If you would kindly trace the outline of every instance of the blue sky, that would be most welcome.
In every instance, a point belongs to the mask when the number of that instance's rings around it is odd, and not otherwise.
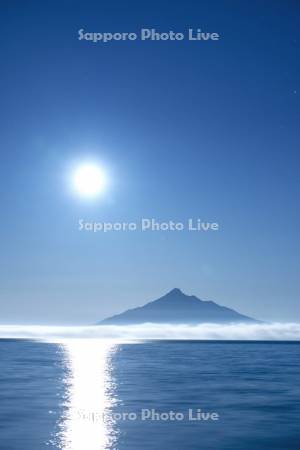
[[[1,4],[2,53],[1,114],[1,214],[0,303],[1,323],[92,323],[106,316],[158,297],[174,287],[265,320],[300,320],[299,291],[299,94],[299,29],[300,7],[296,1],[227,1],[147,2],[55,1],[46,3],[13,1]],[[83,233],[78,231],[78,221],[136,221],[142,217],[183,221],[190,217],[219,222],[221,229],[218,233]],[[144,27],[183,32],[192,27],[219,33],[222,39],[216,42],[114,42],[106,44],[84,42],[77,39],[80,27],[88,31],[137,32]],[[69,187],[70,169],[74,163],[92,158],[100,160],[110,171],[111,185],[104,197],[84,202],[71,193]]]

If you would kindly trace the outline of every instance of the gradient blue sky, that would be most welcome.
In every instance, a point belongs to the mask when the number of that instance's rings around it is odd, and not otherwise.
[[[143,2],[55,0],[50,2],[10,0],[1,2],[1,163],[1,191],[0,322],[8,323],[92,323],[106,316],[158,297],[174,287],[265,320],[300,320],[299,283],[299,94],[299,71],[300,3],[291,0]],[[220,222],[221,232],[211,234],[181,233],[133,233],[91,234],[78,232],[78,220],[99,221],[135,221],[143,217],[184,221],[190,216]],[[219,42],[116,42],[104,45],[79,41],[76,36],[80,27],[92,31],[137,31],[144,27],[180,31],[191,27],[221,33]],[[96,157],[108,167],[111,175],[111,188],[102,199],[84,202],[69,191],[69,177],[72,164]]]

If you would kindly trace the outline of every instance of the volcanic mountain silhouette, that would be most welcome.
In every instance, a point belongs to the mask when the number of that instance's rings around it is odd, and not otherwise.
[[[122,325],[148,323],[169,323],[186,324],[209,323],[240,323],[259,322],[253,318],[243,315],[232,309],[219,305],[212,301],[204,301],[194,296],[189,296],[185,294],[179,289],[175,288],[162,297],[158,299],[148,303],[143,306],[128,310],[122,313],[105,319],[97,324],[106,325]]]

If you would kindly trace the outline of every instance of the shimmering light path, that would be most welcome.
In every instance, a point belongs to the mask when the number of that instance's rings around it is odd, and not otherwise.
[[[64,381],[66,386],[65,413],[60,420],[58,433],[55,440],[59,448],[63,450],[103,450],[111,448],[116,438],[113,421],[109,419],[111,416],[110,411],[116,400],[114,396],[114,384],[112,379],[110,358],[117,348],[117,344],[115,341],[92,339],[70,339],[62,342],[68,374]]]

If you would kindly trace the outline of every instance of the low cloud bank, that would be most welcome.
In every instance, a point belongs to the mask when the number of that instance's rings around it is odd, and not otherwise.
[[[294,340],[300,340],[300,323],[280,323],[258,324],[209,324],[189,325],[179,324],[175,325],[169,324],[150,324],[123,326],[115,326],[111,325],[101,326],[39,326],[35,325],[31,326],[21,325],[0,325],[0,338],[12,338],[44,340],[50,342],[54,342],[58,340],[75,338],[110,339],[124,340],[167,339],[172,340],[176,339],[189,340]]]

